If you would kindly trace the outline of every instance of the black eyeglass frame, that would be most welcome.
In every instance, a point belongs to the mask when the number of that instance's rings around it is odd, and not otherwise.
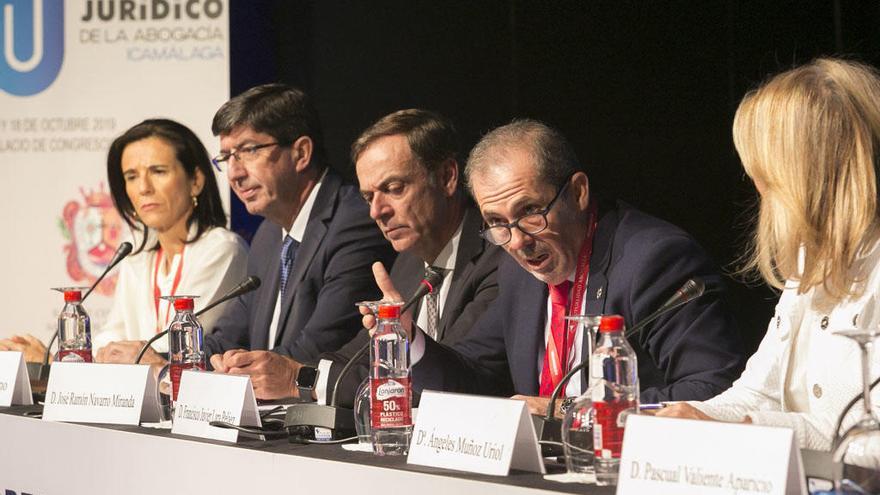
[[[238,149],[234,149],[227,153],[221,153],[210,159],[213,164],[219,173],[221,170],[221,164],[228,162],[230,158],[234,157],[237,161],[241,161],[239,153],[243,152],[252,153],[264,148],[277,145],[284,145],[278,141],[274,142],[244,146]]]
[[[526,235],[534,235],[546,230],[549,224],[547,216],[570,182],[573,175],[568,177],[560,187],[555,195],[550,201],[545,208],[539,211],[523,215],[512,222],[504,224],[497,224],[490,226],[484,225],[480,230],[480,234],[484,239],[493,244],[498,246],[502,246],[508,243],[513,238],[512,230],[514,227],[518,229]],[[542,226],[532,231],[523,228],[520,224],[525,218],[541,216],[542,222]],[[507,232],[507,238],[502,242],[496,242],[495,237],[492,233],[493,230],[498,231],[502,229]]]

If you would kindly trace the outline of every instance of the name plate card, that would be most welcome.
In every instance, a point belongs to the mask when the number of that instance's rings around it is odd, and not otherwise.
[[[185,370],[181,377],[178,399],[175,404],[172,433],[223,441],[236,442],[239,434],[238,430],[215,427],[208,424],[213,421],[223,421],[238,426],[262,426],[252,386],[248,375],[231,375],[199,371]]]
[[[493,475],[507,475],[511,468],[544,474],[545,470],[533,424],[525,403],[517,400],[425,391],[421,398],[418,417],[414,427],[407,463]]]
[[[32,405],[33,401],[29,378],[24,360],[21,352],[17,351],[0,351],[0,406],[23,405]]]
[[[159,412],[155,378],[148,365],[54,362],[51,366],[42,420],[51,421],[137,425],[142,421],[147,422],[159,421]]]
[[[617,494],[692,494],[696,495],[757,493],[762,494],[807,494],[801,456],[792,430],[785,428],[631,415],[627,420],[620,468]]]

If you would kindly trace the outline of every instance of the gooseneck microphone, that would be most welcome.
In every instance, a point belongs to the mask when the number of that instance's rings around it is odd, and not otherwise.
[[[86,299],[111,270],[120,262],[132,252],[134,246],[129,242],[123,242],[118,247],[113,257],[110,261],[107,266],[101,274],[82,297],[81,303],[85,301]],[[50,349],[59,336],[59,330],[57,328],[46,348],[43,361],[42,366],[48,366],[48,362],[50,354]],[[42,378],[42,369],[39,375]]]
[[[370,342],[366,342],[346,363],[335,380],[332,396],[328,405],[321,405],[313,403],[297,403],[288,407],[285,419],[285,427],[290,434],[292,439],[300,438],[304,429],[313,429],[319,427],[330,429],[334,438],[343,438],[349,434],[354,434],[353,411],[336,405],[341,382],[350,372],[354,365],[370,349]],[[409,309],[424,296],[438,291],[443,281],[443,273],[429,266],[425,271],[423,278],[418,287],[401,309],[401,314]]]
[[[685,282],[661,307],[637,324],[625,332],[625,337],[628,339],[638,334],[646,327],[662,315],[687,303],[701,296],[705,293],[706,287],[705,282],[699,278],[692,278]]]
[[[659,317],[703,295],[706,289],[704,281],[698,278],[693,278],[688,280],[662,305],[657,310],[625,332],[625,338],[628,339],[639,334],[641,330],[651,323]],[[551,395],[547,413],[545,416],[546,421],[552,419],[556,400],[570,378],[577,372],[588,366],[589,362],[590,356],[586,356],[582,362],[572,368],[560,381],[554,389]]]
[[[255,276],[250,276],[225,294],[214,300],[193,315],[197,317],[220,304],[227,301],[255,290],[261,286],[261,280]],[[134,363],[138,364],[149,347],[156,341],[166,335],[168,330],[159,332],[147,341],[141,349]]]
[[[133,249],[131,242],[123,242],[118,247],[113,257],[103,272],[83,296],[81,302],[84,302],[86,299],[109,272],[114,267],[126,257],[130,254]]]
[[[256,276],[250,276],[235,287],[219,298],[213,301],[195,313],[196,318],[197,317],[205,313],[211,309],[222,303],[239,296],[250,292],[260,287],[261,283],[261,279]]]
[[[423,278],[416,290],[405,303],[401,310],[401,314],[409,309],[424,296],[438,291],[443,281],[443,273],[435,268],[430,266],[426,268]]]
[[[401,309],[401,314],[408,310],[423,297],[434,292],[438,291],[443,281],[443,273],[430,266],[427,267],[418,287]],[[342,380],[349,372],[352,367],[369,349],[369,341],[349,360],[340,372],[335,381],[330,403],[330,407],[336,407],[339,387]]]
[[[637,335],[648,325],[661,316],[705,294],[706,290],[705,282],[699,278],[693,278],[688,280],[665,302],[656,310],[624,333],[625,338],[629,339]],[[533,418],[538,436],[543,440],[559,441],[561,422],[554,417],[555,405],[559,395],[562,391],[571,377],[588,366],[590,359],[589,355],[567,372],[554,389],[551,395],[546,413],[543,417],[535,416]],[[549,425],[555,425],[555,428]]]

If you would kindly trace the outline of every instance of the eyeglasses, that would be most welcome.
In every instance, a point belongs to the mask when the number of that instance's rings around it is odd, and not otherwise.
[[[234,149],[226,153],[221,153],[214,157],[213,157],[211,161],[218,171],[221,171],[221,165],[227,162],[234,157],[239,162],[245,163],[253,161],[258,155],[259,150],[272,146],[281,145],[279,142],[273,142],[269,143],[244,146],[238,149]]]
[[[482,228],[480,232],[481,236],[494,245],[502,246],[510,241],[512,237],[512,228],[516,227],[522,232],[528,235],[538,234],[547,228],[548,224],[547,216],[555,203],[570,181],[570,177],[562,184],[553,198],[544,209],[536,212],[527,214],[522,216],[510,223],[504,224],[497,224]]]

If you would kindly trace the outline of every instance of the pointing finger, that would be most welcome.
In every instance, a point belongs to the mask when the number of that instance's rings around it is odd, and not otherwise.
[[[387,271],[381,262],[375,262],[372,267],[373,272],[377,285],[383,294],[383,299],[387,301],[400,301],[401,297],[396,288],[395,288]]]

